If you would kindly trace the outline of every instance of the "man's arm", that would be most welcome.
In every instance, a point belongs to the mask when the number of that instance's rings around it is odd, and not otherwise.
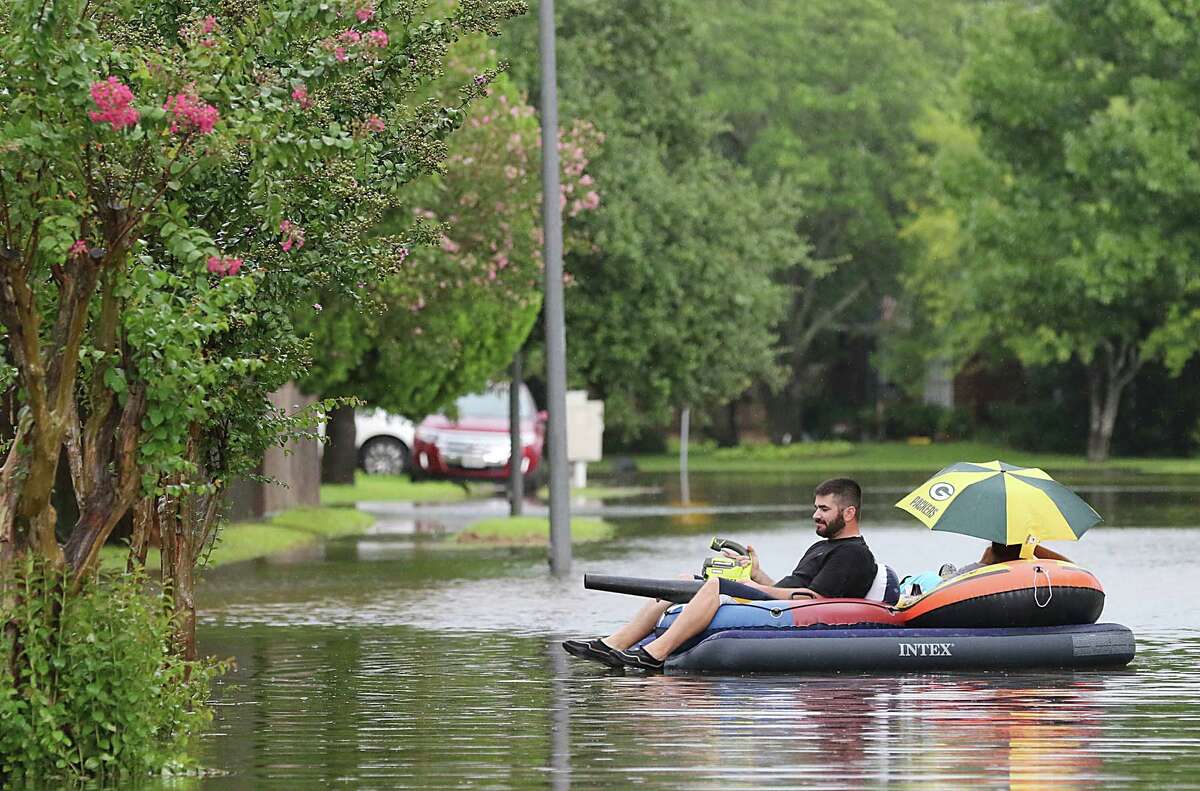
[[[729,549],[722,550],[723,554],[733,559],[737,560],[743,565],[750,565],[751,569],[751,580],[759,586],[773,586],[776,582],[761,569],[757,553],[752,545],[746,545],[748,555],[741,555]]]
[[[1045,559],[1053,559],[1067,562],[1071,562],[1068,558],[1063,555],[1040,544],[1035,546],[1034,553],[1034,557]]]
[[[785,588],[777,587],[772,584],[760,584],[754,581],[741,583],[760,590],[774,599],[778,600],[799,599],[819,599],[825,597],[810,588]]]
[[[748,556],[741,555],[727,549],[722,552],[732,558],[749,564],[751,568],[751,580],[742,583],[753,587],[778,600],[799,599],[812,599],[825,598],[820,594],[807,587],[796,588],[776,586],[776,582],[761,569],[756,551],[752,545],[746,545]]]

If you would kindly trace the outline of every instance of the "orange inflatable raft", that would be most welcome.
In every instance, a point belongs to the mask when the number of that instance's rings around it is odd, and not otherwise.
[[[1103,610],[1105,595],[1099,580],[1087,569],[1066,561],[1035,559],[987,565],[949,578],[925,595],[909,599],[902,598],[895,609],[907,626],[931,628],[984,628],[1056,626],[1095,623]]]

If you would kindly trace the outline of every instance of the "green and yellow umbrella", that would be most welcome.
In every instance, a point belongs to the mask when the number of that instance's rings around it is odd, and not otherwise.
[[[915,517],[931,529],[960,533],[1004,544],[1024,544],[1028,541],[1077,540],[1084,532],[1103,519],[1084,500],[1040,469],[1015,466],[997,460],[983,463],[959,462],[946,467],[899,501],[895,506]]]

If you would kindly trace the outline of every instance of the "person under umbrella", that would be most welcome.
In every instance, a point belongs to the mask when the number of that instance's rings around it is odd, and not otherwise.
[[[1076,540],[1102,519],[1084,500],[1040,469],[1023,467],[996,460],[982,463],[960,462],[946,467],[898,501],[895,506],[914,516],[929,528],[983,538],[991,542],[977,563],[958,569],[947,563],[936,576],[932,572],[913,578],[925,593],[943,578],[991,564],[1036,558],[1068,561],[1066,557],[1039,544],[1044,540]]]

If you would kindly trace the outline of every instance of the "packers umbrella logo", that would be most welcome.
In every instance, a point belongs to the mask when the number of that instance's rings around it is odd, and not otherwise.
[[[938,482],[931,486],[929,490],[929,494],[932,499],[936,501],[944,501],[948,500],[954,496],[956,492],[955,486],[947,482]]]

